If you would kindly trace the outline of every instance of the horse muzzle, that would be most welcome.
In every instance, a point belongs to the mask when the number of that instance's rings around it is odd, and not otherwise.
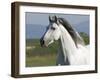
[[[41,47],[47,47],[45,44],[45,42],[42,37],[40,40],[40,43]]]

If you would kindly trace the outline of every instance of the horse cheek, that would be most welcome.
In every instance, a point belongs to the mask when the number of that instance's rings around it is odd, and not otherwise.
[[[55,33],[55,38],[54,36],[55,40],[58,40],[60,37],[60,32],[59,31]]]

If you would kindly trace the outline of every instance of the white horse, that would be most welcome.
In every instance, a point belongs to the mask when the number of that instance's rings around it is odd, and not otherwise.
[[[50,24],[49,24],[45,33],[40,40],[41,46],[46,46],[46,47],[52,43],[56,40],[58,40],[60,45],[59,50],[58,48],[57,63],[56,61],[57,65],[84,65],[89,64],[89,47],[88,49],[89,45],[88,47],[84,45],[84,41],[83,40],[80,36],[78,32],[74,30],[72,26],[70,25],[68,21],[63,18],[58,18],[55,16],[50,17],[49,15],[49,20]]]

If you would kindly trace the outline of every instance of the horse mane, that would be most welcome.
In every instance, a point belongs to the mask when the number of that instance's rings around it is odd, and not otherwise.
[[[84,41],[83,40],[77,31],[75,31],[75,30],[68,21],[63,18],[58,18],[59,21],[65,28],[71,36],[73,40],[75,43],[76,47],[78,47],[77,44],[79,44],[84,45]]]

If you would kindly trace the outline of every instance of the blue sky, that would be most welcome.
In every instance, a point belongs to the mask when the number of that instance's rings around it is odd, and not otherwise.
[[[43,34],[44,33],[46,28],[49,23],[49,18],[48,20],[49,15],[53,16],[51,15],[56,15],[56,16],[64,18],[69,21],[70,24],[79,32],[84,32],[88,34],[89,34],[89,15],[81,15],[77,14],[79,15],[73,14],[53,14],[49,13],[51,14],[45,13],[40,13],[26,12],[25,18],[26,26],[26,38],[40,38]]]

